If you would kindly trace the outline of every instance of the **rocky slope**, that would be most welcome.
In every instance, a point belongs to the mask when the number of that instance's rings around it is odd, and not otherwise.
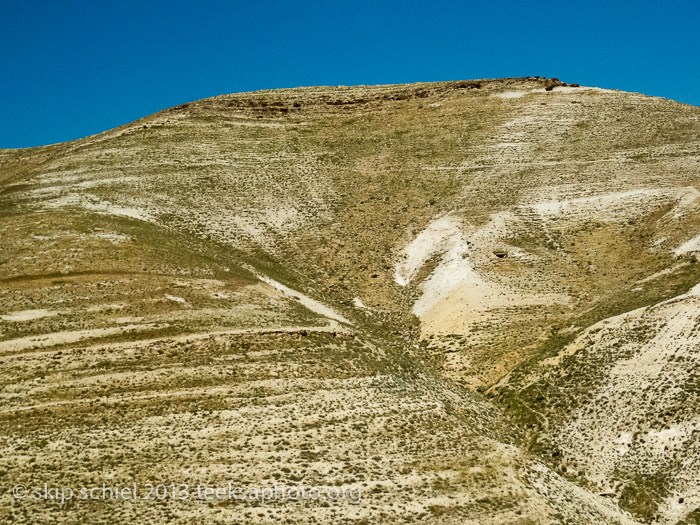
[[[362,502],[80,502],[61,505],[3,495],[4,517],[19,522],[56,521],[226,521],[512,523],[694,523],[698,518],[698,307],[700,211],[700,109],[666,100],[536,78],[522,78],[388,86],[318,87],[226,95],[178,106],[97,136],[40,148],[0,151],[0,424],[6,437],[0,471],[3,485],[146,483],[333,486],[362,491]]]

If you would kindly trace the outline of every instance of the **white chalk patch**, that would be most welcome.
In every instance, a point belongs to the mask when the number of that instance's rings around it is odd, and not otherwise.
[[[403,259],[397,266],[395,273],[395,282],[402,286],[406,286],[430,257],[437,253],[451,249],[460,242],[461,236],[460,220],[454,216],[448,215],[432,221],[405,249]]]
[[[0,319],[4,321],[17,322],[28,321],[57,315],[60,312],[41,309],[34,310],[29,310],[13,312],[4,315],[0,315]]]
[[[337,320],[337,321],[352,325],[350,321],[327,306],[305,295],[282,284],[266,276],[260,274],[256,274],[256,277],[267,284],[272,286],[286,295],[299,301],[304,306],[314,312],[327,318]]]
[[[165,297],[169,300],[180,303],[186,303],[186,300],[180,297],[174,296],[168,294],[164,294]]]
[[[523,91],[511,91],[507,92],[497,93],[493,95],[495,97],[505,99],[514,99],[519,98],[527,94],[527,92]]]
[[[355,307],[363,309],[366,308],[366,307],[362,301],[359,297],[355,297],[353,300],[353,304]]]
[[[698,235],[689,240],[677,248],[674,252],[675,256],[680,256],[689,253],[700,251],[700,235]]]

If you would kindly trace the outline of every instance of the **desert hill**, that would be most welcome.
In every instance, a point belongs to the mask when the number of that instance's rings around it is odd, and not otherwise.
[[[362,504],[337,503],[73,502],[62,507],[63,521],[289,522],[582,523],[695,523],[700,517],[700,405],[698,399],[700,244],[700,109],[664,99],[529,77],[384,86],[314,87],[232,94],[186,103],[90,138],[38,148],[0,151],[0,425],[5,436],[0,472],[3,485],[142,483],[329,485],[362,489]],[[15,499],[3,494],[3,518],[20,523],[53,520],[55,508],[43,502]]]

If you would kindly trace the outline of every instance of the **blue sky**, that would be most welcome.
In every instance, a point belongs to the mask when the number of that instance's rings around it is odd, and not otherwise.
[[[0,147],[26,147],[70,140],[97,133],[180,103],[224,93],[305,85],[371,84],[533,75],[557,77],[566,82],[643,92],[700,106],[700,1],[586,1],[565,0],[511,1],[325,1],[161,1],[3,0],[0,21],[1,78],[0,83]]]

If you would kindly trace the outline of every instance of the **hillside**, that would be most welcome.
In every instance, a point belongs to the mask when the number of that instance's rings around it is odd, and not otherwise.
[[[301,88],[226,95],[183,104],[105,133],[72,142],[22,150],[0,150],[0,420],[4,439],[0,475],[3,486],[51,484],[77,487],[112,483],[267,486],[273,483],[362,490],[362,502],[69,501],[59,512],[63,522],[275,522],[362,523],[427,521],[437,523],[652,523],[700,523],[699,283],[700,219],[700,109],[663,99],[530,77],[384,86]],[[15,498],[2,494],[1,518],[19,523],[55,522],[58,504]]]

